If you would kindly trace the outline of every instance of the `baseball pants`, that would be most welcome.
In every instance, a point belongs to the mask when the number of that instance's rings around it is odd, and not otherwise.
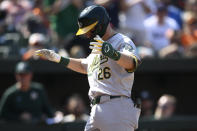
[[[85,127],[85,131],[133,131],[138,128],[138,122],[141,110],[138,108],[134,107],[133,101],[130,98],[126,97],[122,97],[118,98],[115,98],[105,102],[101,104],[97,104],[92,107],[89,120],[88,120],[86,125]]]

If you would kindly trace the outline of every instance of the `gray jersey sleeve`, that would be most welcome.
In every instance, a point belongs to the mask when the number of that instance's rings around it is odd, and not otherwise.
[[[126,54],[130,55],[134,55],[139,61],[140,59],[140,58],[137,52],[135,44],[129,39],[126,38],[126,40],[125,38],[123,42],[120,46],[120,50],[119,51]]]

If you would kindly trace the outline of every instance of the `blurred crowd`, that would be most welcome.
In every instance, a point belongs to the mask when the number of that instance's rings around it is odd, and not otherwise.
[[[140,92],[139,97],[141,100],[141,117],[142,119],[146,119],[153,120],[153,119],[157,120],[161,120],[171,118],[177,116],[176,108],[177,106],[177,99],[174,95],[170,94],[163,94],[157,99],[154,98],[151,93],[147,90],[144,90]]]
[[[34,55],[34,51],[41,48],[46,48],[54,50],[63,56],[77,57],[86,57],[89,53],[89,40],[83,37],[74,36],[78,28],[77,18],[80,11],[87,6],[94,4],[102,5],[106,8],[111,18],[111,24],[114,29],[129,36],[134,42],[136,44],[139,55],[143,58],[152,58],[156,57],[161,58],[168,58],[197,57],[197,0],[101,0],[26,0],[0,0],[0,58],[18,57],[24,60],[33,59],[38,59]]]

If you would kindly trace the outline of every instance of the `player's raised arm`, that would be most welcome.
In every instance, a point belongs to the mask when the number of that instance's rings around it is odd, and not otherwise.
[[[93,39],[97,42],[91,42],[90,44],[90,48],[94,50],[95,50],[96,53],[102,54],[109,57],[110,58],[117,62],[117,64],[118,64],[127,70],[133,72],[138,66],[141,62],[140,59],[135,56],[136,55],[132,53],[128,53],[120,52],[114,49],[110,43],[106,42],[100,38],[98,35]]]
[[[44,49],[40,49],[42,50],[38,50],[34,53],[37,53],[35,54],[41,57],[50,61],[52,61],[60,64],[72,70],[80,73],[87,74],[86,69],[86,67],[87,65],[83,63],[82,62],[83,59],[79,59],[69,58],[63,57],[56,53],[52,50]]]
[[[136,71],[136,69],[141,62],[138,58],[135,58],[137,57],[133,55],[129,55],[124,53],[119,53],[121,54],[120,58],[117,62],[117,63],[126,69],[133,72],[135,69]]]

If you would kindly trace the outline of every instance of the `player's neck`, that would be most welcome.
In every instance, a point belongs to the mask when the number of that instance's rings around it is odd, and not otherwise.
[[[104,36],[101,38],[105,41],[106,41],[110,38],[115,34],[117,33],[111,28],[110,24],[109,24],[106,30],[106,32]]]

